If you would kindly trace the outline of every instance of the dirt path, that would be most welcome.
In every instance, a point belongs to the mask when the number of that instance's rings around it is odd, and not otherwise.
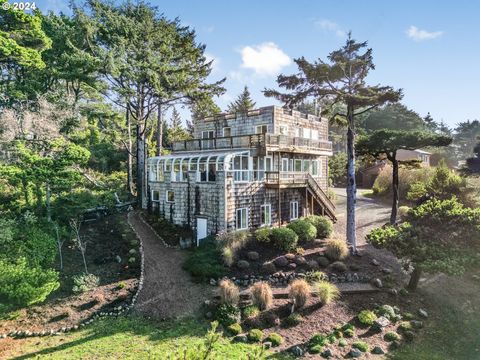
[[[138,312],[159,319],[176,318],[188,315],[193,315],[206,298],[211,297],[211,290],[204,285],[193,283],[189,274],[181,268],[186,255],[184,251],[165,247],[161,240],[157,235],[144,221],[137,212],[132,212],[129,217],[129,221],[142,241],[144,250],[144,285],[138,297],[135,307]]]

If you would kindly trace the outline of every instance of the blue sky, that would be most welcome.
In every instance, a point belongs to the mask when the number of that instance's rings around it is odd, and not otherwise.
[[[152,4],[157,6],[168,18],[179,17],[183,23],[196,28],[198,41],[207,45],[206,54],[215,61],[211,80],[227,77],[226,87],[228,92],[217,101],[222,110],[247,84],[258,106],[271,105],[274,101],[263,96],[261,90],[275,85],[275,78],[278,73],[290,74],[296,71],[292,59],[303,56],[310,60],[320,58],[325,59],[329,52],[336,49],[344,43],[346,31],[352,30],[354,39],[368,42],[373,49],[376,68],[369,76],[369,82],[403,88],[405,94],[403,103],[423,116],[428,112],[438,121],[442,120],[452,126],[458,122],[470,119],[480,118],[480,96],[478,88],[480,84],[480,28],[477,23],[480,12],[480,1],[360,1],[254,0],[232,1],[208,0],[196,1],[172,0],[168,1],[152,0]],[[64,11],[68,9],[67,3],[56,0],[39,0],[36,5],[42,10]]]

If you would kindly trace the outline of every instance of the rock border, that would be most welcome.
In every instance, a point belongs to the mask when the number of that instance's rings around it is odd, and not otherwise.
[[[144,218],[142,213],[138,213],[139,217],[140,220],[155,234],[157,238],[159,238],[162,243],[166,248],[175,249],[181,249],[180,246],[172,245],[167,244],[165,241],[158,233]]]
[[[140,276],[136,292],[135,292],[129,305],[116,307],[111,311],[99,311],[93,314],[90,318],[72,326],[67,326],[59,328],[56,330],[52,329],[35,332],[27,330],[24,331],[20,330],[15,330],[8,333],[0,334],[0,339],[4,339],[8,337],[15,339],[34,337],[57,336],[63,333],[66,333],[78,330],[83,328],[98,320],[109,317],[117,317],[132,310],[137,300],[140,291],[142,290],[144,281],[144,251],[142,239],[135,230],[135,229],[130,222],[132,211],[129,211],[127,215],[127,222],[131,229],[132,229],[139,241],[139,249],[141,257]],[[140,215],[140,219],[143,220]]]

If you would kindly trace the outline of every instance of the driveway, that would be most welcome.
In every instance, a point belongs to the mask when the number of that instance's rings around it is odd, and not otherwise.
[[[371,229],[381,226],[390,221],[389,220],[391,209],[390,205],[363,195],[367,192],[371,190],[363,189],[357,189],[356,222],[357,245],[361,246],[366,244],[365,237]],[[337,221],[334,226],[335,233],[340,237],[345,238],[346,236],[346,204],[347,200],[345,188],[333,188],[336,195],[336,199],[335,203],[336,207]]]

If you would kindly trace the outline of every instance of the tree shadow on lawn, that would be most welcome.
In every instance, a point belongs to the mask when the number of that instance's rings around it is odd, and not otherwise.
[[[78,350],[80,356],[85,350],[81,346],[87,344],[92,341],[104,338],[112,337],[120,333],[124,333],[133,336],[146,336],[146,341],[153,342],[152,346],[156,345],[155,343],[174,338],[187,337],[197,337],[202,340],[208,328],[196,319],[190,318],[174,321],[165,322],[160,324],[135,315],[131,315],[126,317],[112,318],[98,321],[84,330],[85,334],[75,333],[62,334],[59,340],[63,337],[79,335],[82,336],[78,339],[20,356],[14,357],[14,359],[29,359],[47,355],[66,350],[74,351],[74,347],[80,347]],[[126,343],[120,344],[123,339],[112,339],[112,349],[115,349],[115,342],[119,342],[120,347]],[[96,356],[102,356],[98,352]],[[92,344],[92,348],[96,345]],[[142,350],[148,351],[146,348]],[[56,337],[50,338],[55,339]]]

